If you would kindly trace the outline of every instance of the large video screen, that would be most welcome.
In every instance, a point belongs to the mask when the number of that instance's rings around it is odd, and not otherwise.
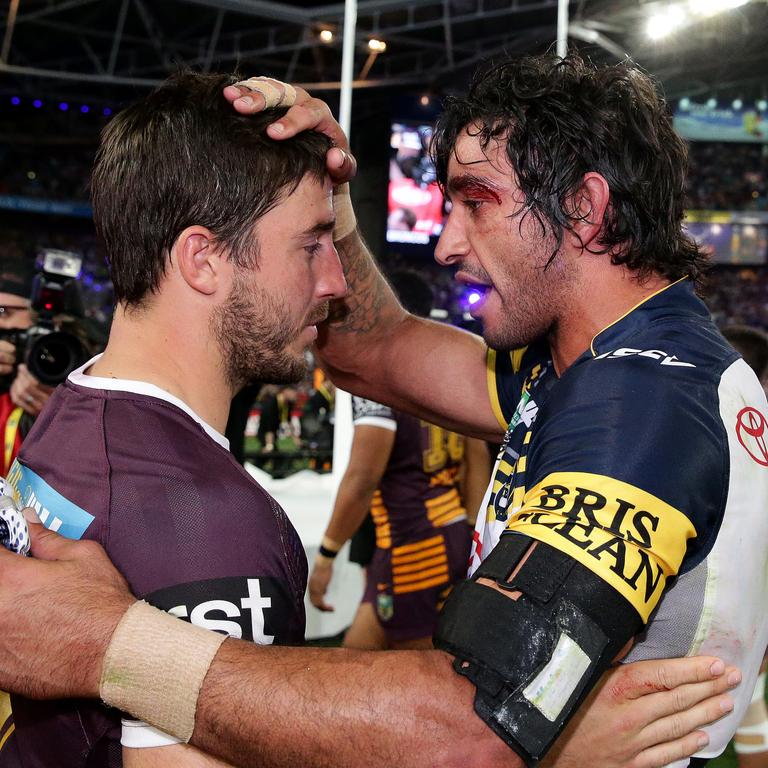
[[[437,184],[435,168],[429,157],[428,149],[432,134],[432,127],[428,125],[411,125],[395,122],[392,127],[389,178],[387,241],[391,243],[404,243],[427,244],[431,237],[438,237],[443,229],[444,211],[443,197]]]

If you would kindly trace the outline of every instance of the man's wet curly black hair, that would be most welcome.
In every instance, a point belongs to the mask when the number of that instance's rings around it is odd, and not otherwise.
[[[655,273],[673,280],[686,276],[698,281],[707,261],[694,241],[681,228],[684,211],[684,187],[688,165],[686,145],[674,131],[665,101],[660,97],[652,80],[629,62],[598,68],[576,56],[560,59],[544,56],[510,60],[491,66],[475,74],[467,97],[448,97],[431,145],[440,184],[446,185],[449,159],[464,128],[478,137],[484,151],[495,140],[503,141],[518,184],[525,197],[527,212],[541,224],[542,234],[553,233],[559,250],[565,230],[571,230],[576,216],[572,199],[586,173],[593,171],[603,175],[611,191],[596,252],[609,254],[613,264],[623,264],[643,278]]]

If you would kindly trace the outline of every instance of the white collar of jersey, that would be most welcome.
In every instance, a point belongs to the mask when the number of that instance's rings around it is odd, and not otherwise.
[[[159,387],[147,382],[94,376],[84,373],[103,355],[99,354],[69,375],[68,381],[78,386],[94,389],[128,392],[148,396],[168,402],[184,412],[200,425],[211,438],[225,449],[229,451],[229,442],[227,438],[207,423],[180,399]]]

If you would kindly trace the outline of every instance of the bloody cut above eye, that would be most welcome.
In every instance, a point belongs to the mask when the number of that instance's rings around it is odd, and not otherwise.
[[[463,190],[463,194],[470,199],[479,200],[495,201],[497,204],[501,204],[501,197],[493,190],[480,184],[470,184]]]
[[[454,194],[458,193],[469,199],[487,201],[493,201],[501,205],[501,198],[497,191],[490,186],[474,176],[468,175],[463,175],[450,180],[448,186],[450,193]]]

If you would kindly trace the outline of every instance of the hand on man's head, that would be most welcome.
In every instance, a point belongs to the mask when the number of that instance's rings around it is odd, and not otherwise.
[[[269,78],[251,78],[225,88],[223,92],[225,97],[241,115],[255,114],[269,107],[280,106],[290,108],[284,116],[268,127],[268,135],[275,140],[288,139],[305,130],[315,130],[328,136],[334,144],[327,154],[327,165],[329,174],[336,185],[347,182],[355,176],[357,169],[356,160],[349,150],[348,139],[326,103],[312,96],[302,88]]]

